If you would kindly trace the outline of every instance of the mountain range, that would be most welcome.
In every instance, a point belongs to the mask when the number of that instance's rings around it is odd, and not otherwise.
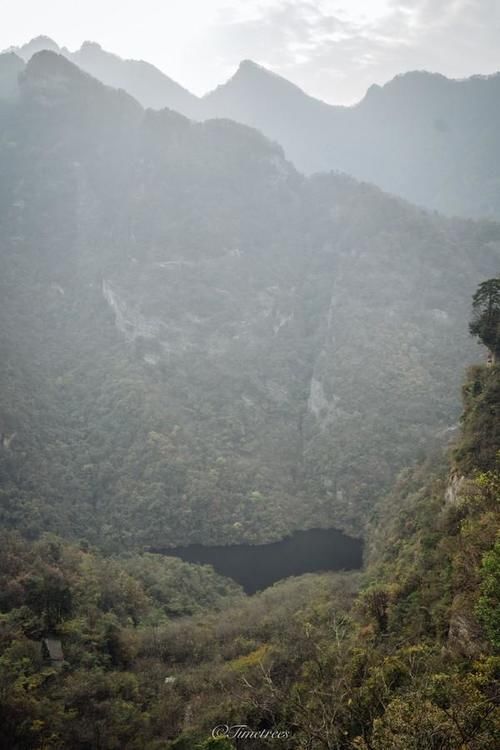
[[[500,255],[500,228],[494,223],[444,219],[336,173],[303,177],[284,156],[282,149],[251,128],[223,119],[196,123],[170,110],[145,110],[129,94],[103,85],[58,53],[43,50],[30,59],[19,79],[19,97],[4,100],[0,112],[1,201],[0,310],[2,317],[0,379],[0,431],[6,438],[0,457],[4,491],[3,524],[26,524],[33,535],[47,528],[112,544],[170,545],[194,542],[264,541],[279,538],[293,529],[332,525],[360,534],[377,498],[400,469],[441,439],[458,419],[457,389],[463,365],[478,356],[467,334],[468,300],[478,282],[496,272]]]
[[[451,215],[498,218],[500,214],[500,173],[498,167],[500,120],[500,75],[477,76],[464,80],[450,80],[441,75],[424,72],[411,72],[397,77],[383,86],[373,85],[358,105],[347,107],[330,105],[309,96],[292,83],[249,60],[243,61],[231,79],[203,97],[196,97],[153,66],[143,61],[124,60],[102,49],[98,44],[86,41],[76,53],[60,47],[48,37],[40,37],[12,51],[25,61],[35,52],[45,48],[59,52],[104,83],[128,91],[142,106],[156,109],[169,108],[196,120],[225,117],[254,127],[283,146],[286,155],[302,172],[340,171],[369,182],[419,205]],[[10,91],[15,66],[5,58],[0,60],[0,71],[7,67],[7,73],[0,73],[0,89],[6,76],[11,75]]]

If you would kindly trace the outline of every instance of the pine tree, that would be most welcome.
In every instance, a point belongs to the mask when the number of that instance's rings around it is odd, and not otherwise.
[[[494,364],[500,355],[500,278],[493,278],[481,283],[473,297],[472,308],[473,312],[473,316],[469,326],[470,333],[478,337],[483,344],[488,347],[491,353]]]

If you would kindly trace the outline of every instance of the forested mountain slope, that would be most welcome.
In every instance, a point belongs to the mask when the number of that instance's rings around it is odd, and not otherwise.
[[[499,699],[500,649],[499,432],[500,367],[474,366],[467,374],[463,428],[450,457],[441,452],[405,472],[379,506],[368,535],[370,554],[365,573],[309,575],[283,582],[253,597],[244,597],[208,570],[150,554],[108,559],[84,544],[74,545],[50,536],[31,544],[12,532],[2,534],[0,548],[0,693],[1,747],[10,750],[88,750],[99,747],[103,750],[234,750],[243,743],[226,738],[212,739],[213,727],[241,725],[259,734],[245,743],[262,750],[276,746],[278,740],[266,738],[266,732],[282,732],[278,744],[286,750],[496,750],[500,728]],[[46,637],[59,646],[55,661],[43,655],[42,641]]]
[[[306,180],[284,159],[282,150],[251,129],[222,119],[196,124],[170,111],[146,112],[126,93],[108,89],[53,52],[40,52],[31,59],[20,79],[20,98],[2,105],[0,127],[0,304],[1,318],[0,404],[2,523],[35,535],[45,528],[111,545],[274,540],[295,528],[327,524],[360,533],[376,498],[398,471],[457,421],[455,395],[463,364],[478,355],[466,332],[467,302],[478,281],[496,273],[500,251],[500,229],[496,224],[444,220],[340,175],[320,175]]]

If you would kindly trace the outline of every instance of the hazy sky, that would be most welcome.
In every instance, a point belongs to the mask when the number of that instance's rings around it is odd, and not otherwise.
[[[333,103],[347,103],[359,100],[371,83],[383,83],[398,73],[416,69],[427,69],[455,77],[500,70],[500,0],[120,0],[0,0],[0,49],[24,43],[34,36],[45,34],[73,50],[85,40],[97,41],[106,49],[125,57],[148,60],[195,93],[203,93],[229,77],[242,59],[250,58],[297,83],[309,93]]]

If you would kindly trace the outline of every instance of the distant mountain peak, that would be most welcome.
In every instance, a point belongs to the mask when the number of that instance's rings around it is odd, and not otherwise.
[[[258,106],[262,106],[263,101],[270,109],[274,109],[277,102],[281,100],[281,105],[287,107],[287,113],[286,117],[290,116],[290,106],[296,111],[304,101],[311,103],[314,109],[328,107],[320,100],[315,100],[307,94],[298,86],[287,79],[250,59],[243,59],[233,76],[203,97],[203,101],[207,105],[209,113],[213,116],[223,115],[258,127],[252,116]],[[242,120],[240,106],[245,106],[245,114]],[[257,106],[256,101],[262,103]]]
[[[242,92],[254,90],[254,89],[261,90],[279,87],[284,90],[285,89],[307,96],[300,88],[285,78],[263,66],[249,59],[244,59],[240,63],[235,73],[225,82],[206,94],[204,99],[209,101],[224,96],[226,92],[238,90]]]
[[[56,75],[65,74],[75,78],[86,78],[90,77],[63,55],[54,51],[44,49],[35,53],[28,62],[25,69],[25,75],[29,78],[33,76],[46,75]]]
[[[117,90],[102,83],[61,54],[46,50],[42,50],[31,57],[19,79],[20,88],[25,100],[29,102],[39,111],[45,113],[57,124],[70,121],[77,124],[77,129],[88,127],[101,131],[113,130],[117,122],[125,123],[140,122],[143,116],[143,110],[139,103],[123,90]]]
[[[78,64],[80,64],[85,61],[91,61],[95,60],[96,62],[105,61],[117,63],[123,63],[127,62],[115,54],[107,51],[97,42],[90,40],[86,40],[81,45],[80,49],[69,55],[71,59]]]
[[[39,35],[20,47],[10,49],[15,52],[27,62],[33,55],[43,50],[49,50],[53,52],[60,52],[60,47],[53,39],[46,35]]]
[[[89,49],[102,51],[103,49],[101,45],[97,42],[90,40],[85,40],[82,44],[80,49],[82,50]]]
[[[183,115],[196,118],[197,114],[198,98],[194,95],[153,65],[142,60],[124,59],[117,55],[104,49],[97,42],[86,40],[79,50],[68,54],[69,58],[84,70],[107,85],[119,89],[125,90],[146,108],[162,109],[166,107],[179,111]]]
[[[34,36],[27,44],[50,44],[56,47],[58,46],[56,42],[51,37],[46,34],[39,34],[38,36]]]
[[[58,44],[50,37],[46,35],[38,35],[30,40],[25,46],[31,45],[35,46],[42,45],[46,45],[46,49],[51,48],[59,49]]]
[[[34,55],[42,51],[48,51],[62,55],[95,79],[112,88],[124,90],[146,108],[161,109],[167,107],[194,119],[198,118],[199,101],[197,97],[153,65],[141,60],[126,59],[106,50],[97,42],[85,39],[79,50],[71,51],[65,47],[61,47],[52,39],[45,35],[40,35],[21,47],[10,47],[7,51],[15,53],[27,63]],[[55,67],[56,63],[52,59],[51,63],[44,60],[43,65]],[[63,75],[63,67],[58,74]],[[13,88],[9,83],[9,91]]]
[[[245,59],[240,62],[238,69],[240,71],[247,71],[245,70],[254,71],[260,71],[269,72],[265,67],[261,65],[250,59]]]
[[[63,55],[49,50],[41,50],[33,55],[26,64],[20,82],[21,89],[30,93],[38,91],[43,94],[44,99],[51,92],[57,92],[58,96],[67,95],[71,97],[76,96],[83,90],[90,91],[99,91],[107,87],[82,70]]]
[[[251,79],[273,79],[289,85],[294,86],[291,82],[262,65],[250,59],[243,59],[240,63],[236,72],[231,80],[251,77]]]
[[[397,75],[382,86],[382,90],[386,92],[403,91],[411,95],[417,89],[423,91],[427,91],[431,89],[439,89],[452,86],[457,83],[457,79],[450,79],[439,73],[422,70],[412,70]]]
[[[75,93],[83,88],[89,91],[93,90],[98,92],[107,91],[111,97],[116,95],[133,102],[135,107],[139,107],[136,101],[129,95],[122,91],[118,92],[104,84],[83,70],[64,55],[50,50],[41,50],[31,57],[24,70],[22,83],[34,86],[42,85],[44,89],[53,85],[60,91],[62,82],[66,82],[69,90]]]

